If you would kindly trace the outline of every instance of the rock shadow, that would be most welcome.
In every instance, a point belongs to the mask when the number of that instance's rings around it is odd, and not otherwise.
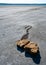
[[[21,53],[25,51],[25,57],[32,58],[33,62],[37,64],[40,64],[41,56],[39,51],[36,55],[31,54],[24,50],[24,48],[22,47],[17,46],[17,50],[21,52]]]
[[[17,50],[21,52],[21,53],[24,52],[24,48],[22,47],[17,46]]]
[[[30,54],[27,52],[25,52],[25,57],[29,57],[33,59],[32,60],[35,62],[33,63],[40,64],[41,56],[39,51],[36,55]]]

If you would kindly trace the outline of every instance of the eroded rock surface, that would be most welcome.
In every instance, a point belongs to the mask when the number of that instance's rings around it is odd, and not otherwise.
[[[22,47],[29,43],[30,41],[26,39],[22,39],[24,40],[19,40],[15,43],[17,43],[17,46]]]
[[[38,45],[34,42],[29,41],[31,42],[24,46],[24,47],[26,50],[27,51],[30,53],[34,53],[34,54],[38,53],[39,49]]]
[[[39,49],[38,45],[37,44],[37,43],[30,41],[26,39],[22,39],[24,40],[18,40],[17,42],[17,46],[22,47],[28,52],[30,53],[34,53],[34,54],[38,53]]]

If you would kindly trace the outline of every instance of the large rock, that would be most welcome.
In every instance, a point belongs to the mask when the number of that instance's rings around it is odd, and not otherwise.
[[[32,53],[33,54],[37,54],[39,50],[39,48],[37,44],[37,43],[29,41],[30,40],[24,39],[22,40],[18,40],[17,42],[17,46],[22,47],[26,50],[25,51],[29,52],[31,54]]]

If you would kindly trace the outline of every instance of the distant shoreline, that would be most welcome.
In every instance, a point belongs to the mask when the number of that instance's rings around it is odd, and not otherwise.
[[[45,4],[22,4],[24,3],[20,4],[14,4],[4,3],[0,3],[0,5],[10,5],[21,6],[46,6],[46,2]]]

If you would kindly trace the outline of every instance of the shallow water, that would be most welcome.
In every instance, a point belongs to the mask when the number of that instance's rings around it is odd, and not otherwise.
[[[29,7],[25,6],[26,7],[22,6],[0,6],[0,65],[37,65],[37,64],[41,65],[45,65],[46,63],[46,6],[27,6]],[[42,58],[37,57],[37,59],[35,60],[31,57],[27,57],[26,53],[25,52],[21,53],[18,49],[17,51],[16,42],[16,41],[22,38],[25,34],[26,35],[28,39],[34,41],[35,43],[36,41],[39,46],[40,52],[40,57]],[[26,33],[28,26],[30,27],[31,26],[33,27],[29,29],[28,32],[29,33],[27,36],[27,31]],[[39,62],[36,61],[39,59]]]

